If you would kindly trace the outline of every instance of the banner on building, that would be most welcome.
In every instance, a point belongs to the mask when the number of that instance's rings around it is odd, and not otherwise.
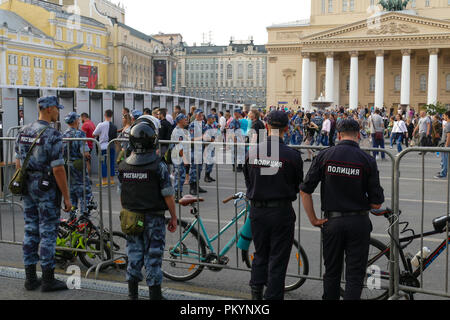
[[[154,60],[154,86],[157,87],[166,87],[167,85],[167,61],[165,60]]]
[[[94,89],[97,87],[98,83],[98,67],[85,65],[79,65],[79,87],[82,88]]]

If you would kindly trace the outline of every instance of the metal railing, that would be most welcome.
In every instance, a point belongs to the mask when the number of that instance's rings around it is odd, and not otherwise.
[[[400,183],[401,163],[406,156],[415,152],[423,152],[421,159],[422,176],[419,180],[421,184],[421,227],[420,248],[424,244],[425,207],[425,154],[433,152],[450,152],[450,148],[408,148],[396,156],[388,150],[376,148],[361,148],[367,152],[384,152],[390,160],[390,169],[391,177],[384,186],[390,188],[391,200],[391,207],[395,216],[395,222],[389,226],[390,251],[389,266],[389,276],[389,298],[398,299],[410,292],[427,294],[449,298],[448,260],[449,256],[447,242],[446,247],[445,276],[442,280],[445,284],[444,290],[433,290],[424,286],[423,265],[420,274],[420,287],[408,286],[403,280],[404,260],[399,247],[400,239],[400,219],[405,216],[400,217],[401,202],[400,197],[401,190]],[[222,234],[224,228],[222,223],[227,223],[229,219],[237,219],[239,214],[238,208],[234,206],[234,212],[221,205],[221,200],[232,193],[237,193],[246,189],[239,185],[240,179],[237,170],[233,174],[233,186],[223,188],[220,180],[230,176],[228,171],[220,175],[219,171],[224,168],[221,164],[215,164],[215,183],[213,188],[216,196],[207,198],[215,204],[216,214],[212,216],[210,212],[204,213],[201,205],[198,202],[195,206],[202,217],[207,218],[210,224],[216,226],[218,235],[215,249],[218,254],[227,245],[222,245],[227,241]],[[3,172],[3,198],[0,205],[8,205],[13,215],[12,220],[13,229],[12,239],[4,239],[3,234],[3,212],[0,212],[0,243],[7,244],[22,245],[16,236],[15,207],[23,210],[18,198],[11,195],[8,190],[8,183],[15,169],[13,158],[15,137],[1,137],[5,153]],[[103,214],[105,197],[101,173],[102,161],[107,167],[107,178],[108,182],[106,186],[107,200],[107,223],[109,232],[119,231],[119,226],[114,208],[112,182],[115,178],[111,176],[111,148],[115,148],[116,143],[123,143],[129,141],[125,139],[115,139],[109,143],[106,155],[98,157],[99,177],[99,195],[98,199],[100,227],[102,231],[105,224]],[[248,267],[240,261],[239,250],[236,246],[233,259],[233,264],[219,265],[210,261],[198,261],[194,264],[209,268],[216,268],[249,272]],[[218,153],[221,148],[228,147],[225,153],[219,153],[225,158],[231,147],[236,151],[238,147],[250,147],[249,143],[229,143],[225,146],[223,142],[197,142],[159,141],[160,145],[185,143],[190,145],[197,144],[204,146],[213,145]],[[316,243],[320,243],[318,264],[313,266],[314,273],[306,275],[293,272],[289,273],[289,277],[323,281],[322,234]],[[300,199],[295,207],[297,219],[296,228],[296,239],[301,247],[304,242],[306,232],[312,231],[302,225],[302,207]],[[86,278],[94,269],[96,278],[102,267],[125,255],[124,248],[117,251],[110,245],[111,255],[109,259],[102,257],[103,261],[92,267],[86,272]],[[319,151],[325,147],[300,145],[292,147],[301,151]],[[448,217],[450,213],[450,182],[447,178],[446,207]],[[177,214],[179,221],[192,217],[185,214],[185,209],[178,205]],[[101,150],[100,144],[95,139],[63,139],[67,142],[74,141],[91,141]],[[236,223],[234,227],[234,237],[238,238],[240,234],[240,224]],[[164,261],[169,264],[175,261],[166,255]],[[102,238],[100,251],[103,255],[104,240]],[[234,151],[234,165],[239,163]],[[446,232],[446,239],[450,240],[448,226]],[[58,248],[58,250],[74,250],[71,248]],[[178,235],[180,240],[182,236],[180,227]],[[83,170],[85,170],[85,165],[83,160]],[[224,190],[230,191],[224,195]],[[229,166],[233,163],[224,163]]]

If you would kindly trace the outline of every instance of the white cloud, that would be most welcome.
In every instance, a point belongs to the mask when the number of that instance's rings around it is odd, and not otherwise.
[[[257,44],[267,44],[267,27],[275,23],[287,22],[309,18],[310,14],[310,0],[228,0],[224,1],[200,0],[168,0],[164,1],[146,0],[120,0],[126,9],[126,24],[147,34],[155,34],[159,32],[168,33],[181,33],[185,41],[191,46],[194,42],[201,44],[204,32],[208,41],[210,30],[212,34],[212,42],[217,45],[227,45],[231,36],[238,40],[247,40],[251,35]]]

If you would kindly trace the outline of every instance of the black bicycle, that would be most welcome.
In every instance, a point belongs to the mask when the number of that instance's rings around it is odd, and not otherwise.
[[[422,252],[424,258],[416,257],[416,261],[411,254],[404,251],[414,240],[440,234],[447,232],[450,222],[450,216],[442,216],[433,220],[433,224],[434,230],[420,234],[415,234],[414,230],[408,228],[409,222],[399,222],[403,227],[401,234],[411,233],[407,236],[401,237],[396,245],[399,249],[401,264],[399,278],[400,285],[418,288],[421,288],[420,277],[421,273],[430,267],[430,266],[445,249],[450,241],[450,236],[437,246],[437,248],[431,251],[428,256]],[[389,298],[389,292],[388,288],[391,275],[389,270],[390,252],[392,248],[375,239],[371,238],[370,243],[368,266],[368,270],[374,270],[374,273],[367,271],[366,283],[377,283],[380,284],[377,289],[365,287],[362,293],[361,299],[366,300],[384,300]],[[371,213],[376,216],[383,216],[387,219],[391,225],[395,222],[397,218],[389,208],[381,210],[372,210]],[[410,300],[414,300],[414,292],[406,292]],[[415,262],[416,267],[413,266],[412,261]],[[372,277],[379,277],[379,279],[371,278]],[[345,291],[341,289],[342,294]]]

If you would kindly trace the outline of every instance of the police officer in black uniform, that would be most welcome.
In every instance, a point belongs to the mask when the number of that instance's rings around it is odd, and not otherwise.
[[[318,227],[322,227],[324,264],[325,264],[323,300],[340,300],[340,282],[345,254],[346,272],[346,288],[343,300],[360,300],[367,266],[370,234],[372,230],[372,226],[369,216],[369,209],[379,209],[384,201],[383,189],[380,185],[379,173],[375,159],[359,149],[360,129],[358,122],[352,119],[340,121],[337,128],[340,143],[319,153],[313,162],[310,169],[301,186],[301,194],[305,210],[312,225]],[[321,181],[321,204],[325,219],[318,219],[313,206],[312,194]]]
[[[144,230],[140,235],[127,235],[127,254],[128,258],[127,277],[130,299],[135,301],[138,297],[138,283],[143,280],[141,269],[145,264],[146,274],[145,280],[149,288],[151,301],[164,299],[161,293],[162,273],[161,268],[165,245],[165,211],[169,210],[171,218],[167,227],[170,232],[175,232],[177,225],[177,221],[174,198],[174,190],[172,186],[167,166],[156,153],[158,145],[157,132],[152,120],[140,119],[132,127],[130,133],[130,144],[132,151],[131,155],[119,165],[119,179],[121,183],[121,203],[123,208],[136,213],[145,214]]]
[[[265,300],[283,300],[286,273],[293,242],[296,217],[291,203],[296,200],[300,185],[303,179],[303,164],[300,152],[290,148],[284,144],[283,137],[288,129],[289,120],[287,114],[281,111],[273,111],[268,117],[268,125],[269,135],[268,139],[260,143],[257,147],[251,147],[244,168],[244,173],[247,189],[247,196],[251,203],[250,215],[253,241],[256,250],[255,257],[252,263],[252,268],[250,284],[253,300],[262,300],[264,286],[268,287],[263,295]],[[279,157],[276,156],[276,149],[279,149]]]

